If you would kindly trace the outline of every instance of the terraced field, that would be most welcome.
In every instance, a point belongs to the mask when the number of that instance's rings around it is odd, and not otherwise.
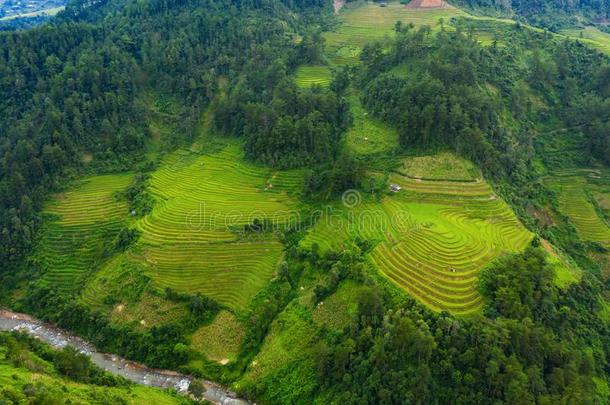
[[[368,238],[377,243],[375,248],[369,255],[371,262],[390,280],[431,308],[437,310],[446,310],[459,314],[475,311],[481,306],[481,299],[474,287],[479,270],[504,252],[515,252],[524,249],[533,237],[520,223],[505,202],[495,196],[487,183],[482,180],[468,181],[423,180],[408,177],[401,173],[393,173],[390,177],[390,182],[401,187],[400,191],[384,198],[381,204],[364,203],[354,209],[343,209],[336,207],[332,213],[321,218],[302,243],[307,246],[317,242],[323,249],[340,248],[343,241],[357,236]],[[431,165],[431,173],[441,170]]]
[[[557,171],[547,180],[547,184],[557,193],[559,202],[559,209],[564,215],[568,216],[582,239],[597,242],[606,248],[610,248],[610,228],[598,214],[593,205],[589,200],[586,193],[587,182],[585,178],[587,172],[567,169],[568,170]]]
[[[610,34],[603,32],[596,28],[591,26],[589,26],[582,29],[574,29],[562,31],[562,33],[572,38],[576,38],[582,42],[599,50],[607,54],[610,54]]]
[[[311,87],[315,85],[328,86],[331,80],[331,74],[330,69],[326,66],[300,66],[297,70],[295,78],[295,81],[298,86],[303,88],[307,88]]]
[[[117,200],[115,193],[125,189],[131,181],[132,174],[121,174],[119,175],[105,175],[86,178],[70,191],[55,196],[45,209],[44,213],[52,215],[55,219],[48,221],[42,234],[42,238],[35,253],[35,257],[46,270],[43,278],[54,287],[66,291],[72,290],[78,286],[81,281],[81,277],[94,268],[96,264],[102,257],[104,250],[109,247],[113,239],[124,224],[127,214],[127,202]]]
[[[282,254],[282,246],[273,233],[255,235],[244,233],[244,225],[252,223],[255,219],[266,220],[281,228],[295,218],[295,203],[290,195],[300,189],[301,175],[299,171],[275,173],[268,169],[245,163],[242,158],[241,146],[233,143],[219,152],[204,154],[182,150],[170,155],[159,169],[153,173],[150,189],[157,201],[153,211],[135,225],[142,232],[138,246],[131,254],[133,258],[145,264],[148,274],[158,288],[170,287],[179,291],[203,293],[235,309],[244,309],[252,298],[273,275]]]
[[[409,8],[397,2],[390,3],[384,8],[376,4],[359,2],[346,5],[339,13],[340,26],[336,31],[326,33],[325,38],[327,42],[327,51],[332,62],[339,65],[357,62],[360,50],[366,43],[384,39],[384,37],[393,35],[393,31],[396,21],[401,21],[406,24],[412,23],[416,26],[429,25],[434,30],[440,30],[439,19],[444,19],[447,23],[452,17],[467,16],[468,14],[456,8],[426,9],[419,9]]]

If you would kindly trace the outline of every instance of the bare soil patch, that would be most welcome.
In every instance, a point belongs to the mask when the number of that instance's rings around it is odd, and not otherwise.
[[[336,15],[345,4],[347,0],[334,0],[334,11]]]
[[[405,7],[413,9],[424,9],[445,8],[449,8],[453,7],[444,0],[413,0]]]

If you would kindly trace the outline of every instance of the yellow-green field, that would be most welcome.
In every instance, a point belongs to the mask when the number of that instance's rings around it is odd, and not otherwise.
[[[200,327],[191,337],[191,348],[196,351],[205,354],[206,358],[220,363],[225,364],[236,359],[242,342],[245,335],[245,327],[233,314],[227,311],[220,311],[211,324]]]
[[[298,86],[303,88],[307,88],[311,87],[315,85],[324,86],[328,86],[331,80],[331,74],[330,69],[326,66],[301,66],[297,69],[296,74],[295,81]]]
[[[333,212],[322,216],[303,242],[304,247],[316,243],[323,249],[340,249],[345,240],[358,236],[375,242],[376,246],[369,256],[372,263],[389,279],[419,300],[435,310],[447,310],[457,314],[475,311],[483,304],[475,286],[477,276],[480,269],[505,252],[519,252],[531,242],[532,235],[519,222],[508,205],[495,195],[484,180],[470,181],[425,180],[410,178],[397,172],[390,175],[390,182],[401,187],[400,191],[387,196],[379,203],[364,202],[353,209],[337,206]],[[424,177],[439,175],[448,163],[448,156],[444,154],[439,157],[427,159],[429,173],[422,173]],[[413,163],[413,159],[405,163],[407,167],[420,167],[420,162]],[[450,165],[457,166],[463,164],[462,159],[457,159]],[[436,167],[432,162],[442,162]]]
[[[383,39],[387,36],[394,35],[394,26],[398,20],[406,24],[412,23],[416,26],[429,25],[433,30],[440,30],[439,20],[444,19],[446,27],[452,17],[467,16],[468,14],[456,8],[432,9],[410,9],[397,2],[390,3],[385,7],[381,7],[377,4],[359,2],[349,4],[342,8],[338,17],[341,24],[337,30],[325,34],[327,45],[327,51],[331,60],[336,64],[356,63],[361,49],[366,43]]]
[[[55,287],[64,290],[73,289],[81,282],[81,278],[101,260],[105,249],[109,248],[113,239],[124,224],[128,214],[126,201],[118,201],[115,193],[124,190],[131,182],[132,174],[122,174],[118,175],[104,175],[85,178],[69,191],[54,196],[52,200],[43,211],[54,218],[46,223],[35,254],[36,259],[46,271],[43,278]]]
[[[561,32],[570,37],[575,38],[586,44],[595,48],[607,54],[610,54],[610,34],[603,32],[596,28],[591,26],[588,26],[582,29],[575,29],[565,30]]]
[[[572,170],[566,170],[559,172],[555,172],[553,176],[547,179],[547,184],[557,193],[560,211],[569,218],[576,229],[580,237],[584,240],[596,242],[607,248],[610,248],[610,228],[598,214],[594,206],[588,198],[586,193],[587,185],[586,175],[591,173],[586,171]]]
[[[282,254],[282,245],[273,234],[252,236],[243,234],[243,226],[257,219],[267,219],[280,226],[294,218],[295,201],[288,195],[300,189],[301,175],[300,171],[276,173],[270,169],[246,163],[243,158],[240,144],[232,144],[219,151],[208,154],[182,150],[168,156],[161,167],[153,173],[150,188],[157,202],[152,212],[137,222],[136,226],[141,232],[140,242],[132,254],[134,259],[145,263],[147,273],[159,288],[170,287],[179,291],[203,293],[235,309],[245,309],[251,299],[273,276]]]
[[[57,218],[47,224],[36,257],[47,270],[44,279],[61,289],[76,291],[87,281],[83,294],[84,302],[100,307],[117,283],[131,283],[141,272],[149,277],[153,287],[159,290],[170,287],[178,291],[204,294],[236,310],[246,310],[251,299],[273,277],[284,248],[275,233],[246,233],[243,226],[259,219],[280,227],[295,219],[296,200],[293,196],[301,190],[302,171],[277,171],[245,162],[241,144],[235,142],[215,151],[181,150],[168,155],[158,169],[152,173],[149,190],[156,201],[153,210],[143,218],[133,219],[128,215],[127,202],[118,200],[115,194],[128,186],[133,178],[131,174],[90,177],[72,190],[55,197],[45,210]],[[112,315],[115,319],[159,321],[159,316],[147,317],[146,311],[171,314],[170,308],[161,308],[151,300],[151,305],[126,306]],[[126,252],[113,257],[106,254],[119,230],[128,224],[141,232],[138,242]]]
[[[396,130],[383,122],[370,116],[361,105],[358,96],[353,95],[349,97],[350,109],[353,115],[354,121],[352,125],[345,135],[345,139],[346,147],[356,155],[365,155],[385,153],[385,155],[398,147],[398,134]]]

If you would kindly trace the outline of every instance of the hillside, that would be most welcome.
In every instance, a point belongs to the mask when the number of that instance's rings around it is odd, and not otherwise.
[[[460,7],[464,7],[478,13],[484,13],[519,19],[526,21],[534,25],[554,31],[567,26],[596,23],[602,26],[606,25],[610,16],[610,10],[607,3],[603,1],[589,1],[585,0],[569,2],[565,2],[556,0],[528,1],[521,0],[508,2],[483,0],[454,0],[452,3]]]
[[[113,377],[96,368],[88,360],[67,349],[59,351],[51,348],[45,344],[31,340],[21,335],[12,335],[4,331],[0,335],[0,352],[0,398],[7,403],[24,403],[28,404],[45,403],[77,403],[100,404],[112,403],[141,404],[150,401],[161,404],[190,404],[191,400],[166,391],[131,384],[124,380]]]
[[[522,3],[508,14],[472,15],[489,6],[458,8],[460,2],[348,2],[336,13],[329,2],[267,0],[260,2],[189,0],[112,0],[95,4],[73,0],[52,24],[19,33],[0,33],[0,230],[0,304],[34,315],[89,340],[101,351],[218,382],[256,403],[564,403],[576,396],[584,402],[603,403],[608,396],[606,357],[610,341],[609,171],[610,155],[610,62],[601,35],[587,39],[576,31],[552,33],[533,26],[535,13],[520,22],[504,18],[525,12]],[[97,401],[89,382],[68,381],[51,363],[37,371],[11,360],[3,340],[4,374],[19,397],[37,377],[45,387],[61,386],[70,401]],[[130,386],[99,389],[100,397],[134,403],[181,401],[167,393]]]

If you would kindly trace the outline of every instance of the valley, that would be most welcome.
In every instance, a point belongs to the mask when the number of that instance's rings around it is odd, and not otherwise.
[[[610,111],[606,33],[591,27],[565,29],[558,33],[442,1],[301,3],[217,4],[132,3],[128,0],[112,0],[97,7],[73,9],[57,29],[68,30],[73,18],[82,32],[73,38],[58,34],[42,56],[33,51],[36,41],[25,34],[0,36],[5,46],[22,45],[21,53],[0,53],[0,72],[11,72],[0,88],[16,87],[0,110],[13,117],[0,144],[1,225],[7,269],[1,276],[0,305],[37,317],[28,328],[57,328],[90,342],[94,364],[103,351],[119,356],[109,367],[120,376],[128,359],[162,380],[166,369],[176,370],[160,388],[181,379],[205,379],[211,402],[238,396],[257,403],[509,403],[562,402],[574,394],[601,404],[609,391],[603,362],[608,344],[610,255],[610,181],[606,111]],[[40,378],[45,385],[63,384],[71,399],[103,403],[105,394],[132,403],[189,403],[193,399],[139,386],[106,388],[70,379],[54,356],[8,333],[0,350],[0,381],[26,397],[31,382]],[[16,346],[47,361],[21,361]],[[18,60],[31,60],[38,67],[20,70]],[[31,143],[19,134],[36,134]],[[31,32],[43,37],[47,26]],[[149,385],[138,372],[135,381]]]

